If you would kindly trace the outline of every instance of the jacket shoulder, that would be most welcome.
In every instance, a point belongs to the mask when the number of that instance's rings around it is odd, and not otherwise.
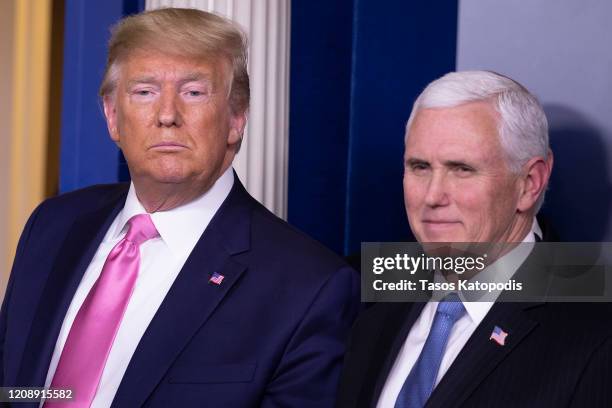
[[[571,338],[576,337],[585,340],[591,339],[593,341],[598,342],[605,338],[612,338],[612,304],[605,302],[595,302],[589,303],[569,302],[563,303],[559,302],[557,303],[548,303],[542,308],[535,308],[530,314],[539,324],[543,328],[551,332],[567,332],[566,338]]]
[[[129,188],[129,183],[119,183],[117,184],[105,184],[95,185],[65,193],[44,200],[39,207],[45,210],[58,210],[65,209],[79,212],[86,211],[100,207],[126,194]]]
[[[286,258],[291,258],[293,263],[297,265],[303,265],[310,264],[314,262],[321,263],[328,265],[335,270],[344,267],[349,268],[348,264],[337,254],[319,242],[275,215],[259,203],[256,203],[252,212],[252,234],[253,240],[252,245],[263,251],[275,251],[277,259],[280,251]]]

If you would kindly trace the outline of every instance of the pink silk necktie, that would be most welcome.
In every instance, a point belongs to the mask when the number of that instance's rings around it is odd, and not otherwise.
[[[73,390],[73,399],[69,401],[49,401],[44,404],[44,408],[64,407],[77,408],[90,407],[97,390],[107,358],[125,311],[139,271],[140,257],[139,247],[142,243],[159,235],[148,213],[133,216],[128,222],[128,230],[126,235],[110,252],[99,276],[78,312],[70,330],[51,384],[51,388],[68,389]]]

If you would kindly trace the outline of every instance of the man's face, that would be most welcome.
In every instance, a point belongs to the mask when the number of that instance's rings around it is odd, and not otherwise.
[[[193,189],[207,190],[231,163],[245,124],[245,114],[233,115],[228,103],[228,64],[221,60],[214,61],[167,55],[157,52],[134,51],[119,67],[119,75],[115,92],[104,100],[105,113],[111,137],[121,148],[128,164],[132,180],[150,185],[171,184],[193,185]]]
[[[496,113],[490,105],[484,102],[474,102],[451,108],[421,109],[416,115],[411,125],[405,151],[404,196],[408,218],[412,230],[419,242],[505,242],[516,239],[517,206],[520,190],[517,177],[509,171],[498,137]]]

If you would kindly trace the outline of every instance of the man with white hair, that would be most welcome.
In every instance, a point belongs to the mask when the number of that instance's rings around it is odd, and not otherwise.
[[[341,379],[337,407],[503,407],[612,406],[612,395],[609,385],[612,380],[612,310],[609,304],[562,303],[504,303],[498,298],[480,302],[466,301],[462,294],[454,293],[442,300],[423,303],[379,303],[366,310],[354,326]],[[480,243],[497,245],[498,255],[492,265],[503,263],[505,276],[511,276],[524,266],[529,254],[521,244],[547,240],[535,218],[542,204],[553,164],[553,157],[549,147],[546,117],[538,100],[516,81],[493,72],[467,71],[448,74],[428,85],[415,102],[406,127],[405,143],[404,200],[410,227],[419,243]]]

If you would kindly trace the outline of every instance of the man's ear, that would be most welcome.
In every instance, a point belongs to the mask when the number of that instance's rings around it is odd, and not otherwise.
[[[241,142],[246,124],[247,120],[247,111],[237,114],[231,113],[230,126],[227,144],[229,145],[234,145]]]
[[[517,209],[522,212],[528,211],[533,208],[540,196],[546,188],[550,177],[554,160],[553,157],[552,151],[549,150],[547,158],[539,157],[532,158],[525,166],[525,171],[522,178],[522,187],[517,206]]]
[[[104,112],[109,133],[110,137],[115,143],[120,144],[120,139],[118,130],[117,125],[117,117],[116,104],[114,96],[110,95],[105,95],[103,98],[103,104]]]

